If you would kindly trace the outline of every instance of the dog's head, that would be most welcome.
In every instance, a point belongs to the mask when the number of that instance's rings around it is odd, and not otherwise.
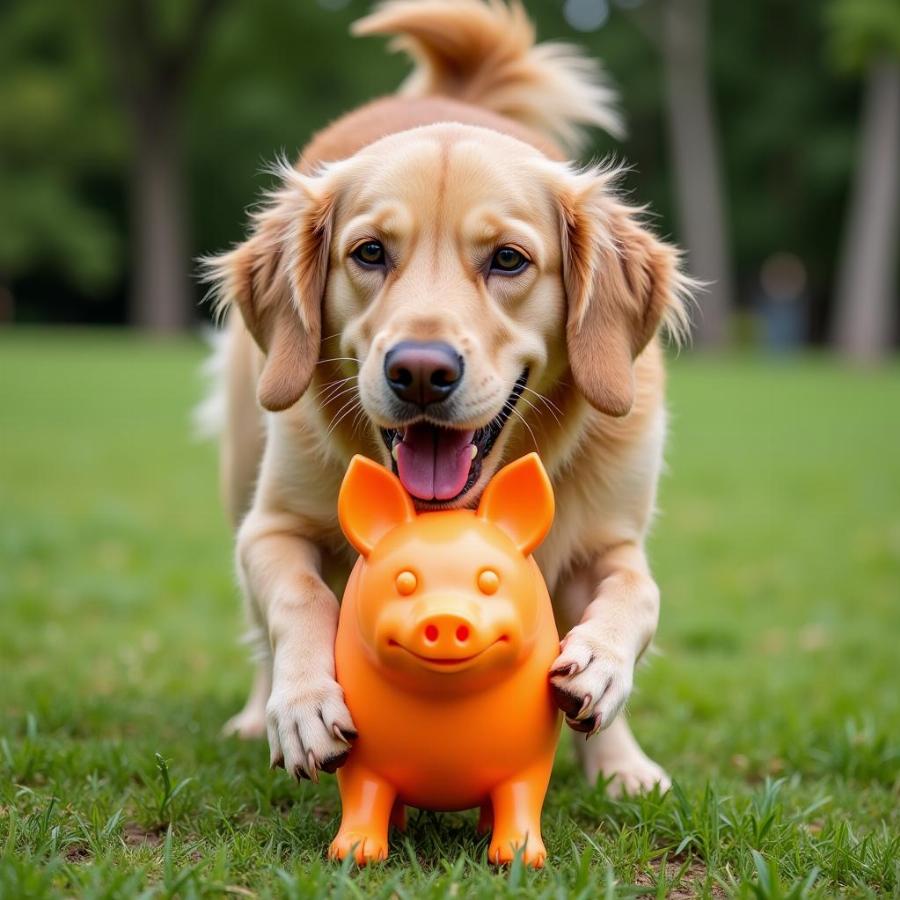
[[[392,135],[310,176],[286,166],[280,187],[256,217],[252,237],[213,263],[221,297],[237,303],[248,328],[267,355],[257,394],[266,410],[284,410],[298,401],[323,363],[333,378],[321,377],[315,400],[332,422],[349,410],[363,414],[407,490],[424,506],[472,505],[503,458],[504,449],[531,417],[555,415],[533,392],[545,395],[561,381],[572,384],[598,410],[609,416],[626,416],[634,402],[633,363],[663,321],[680,322],[685,278],[679,273],[677,252],[654,237],[612,190],[613,175],[602,168],[582,171],[551,161],[525,143],[491,130],[442,123]]]

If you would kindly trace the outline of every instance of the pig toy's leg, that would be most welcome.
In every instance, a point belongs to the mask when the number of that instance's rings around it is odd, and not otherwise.
[[[378,776],[361,766],[354,764],[351,759],[337,774],[342,806],[342,818],[339,830],[329,849],[329,858],[342,860],[352,853],[360,866],[371,861],[380,861],[386,859],[388,851],[388,829],[396,797],[396,789]]]
[[[490,797],[493,814],[493,830],[487,858],[494,864],[510,863],[518,851],[522,851],[524,863],[537,868],[543,867],[546,857],[546,851],[541,835],[540,823],[542,806],[548,785],[553,762],[552,754],[523,772],[492,790]]]

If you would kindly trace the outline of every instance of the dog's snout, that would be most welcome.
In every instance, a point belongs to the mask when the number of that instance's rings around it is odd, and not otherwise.
[[[384,364],[385,377],[392,391],[399,399],[424,407],[444,400],[458,387],[463,375],[463,359],[453,347],[443,342],[424,342],[406,341],[396,345],[386,354]]]

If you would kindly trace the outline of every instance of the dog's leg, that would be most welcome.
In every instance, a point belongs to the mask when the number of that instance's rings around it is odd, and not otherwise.
[[[319,770],[332,771],[344,761],[356,732],[341,689],[335,680],[334,645],[339,608],[337,599],[321,577],[321,554],[313,542],[301,537],[304,521],[287,513],[268,513],[254,506],[240,528],[237,546],[239,575],[248,601],[254,606],[258,621],[265,622],[272,658],[272,684],[265,711],[272,766],[284,766],[293,776],[317,780]]]
[[[642,548],[634,543],[622,543],[598,555],[593,562],[574,571],[557,590],[555,607],[561,632],[565,633],[560,655],[551,668],[553,688],[572,729],[592,736],[586,741],[576,738],[576,746],[587,778],[593,783],[599,774],[612,779],[609,788],[613,794],[648,789],[657,784],[665,791],[671,785],[666,773],[643,753],[623,717],[616,718],[632,690],[634,666],[653,638],[658,620],[659,592],[650,574]]]
[[[257,668],[249,695],[242,710],[227,721],[223,729],[223,735],[235,735],[243,739],[254,739],[266,735],[266,704],[270,696],[272,683],[272,665],[271,658],[267,652],[257,663]]]
[[[585,741],[577,734],[574,741],[578,757],[589,784],[595,784],[599,775],[611,780],[607,789],[612,796],[618,796],[624,793],[633,794],[651,790],[657,784],[662,792],[669,790],[671,782],[666,772],[643,752],[632,732],[624,714],[620,714],[607,728]]]

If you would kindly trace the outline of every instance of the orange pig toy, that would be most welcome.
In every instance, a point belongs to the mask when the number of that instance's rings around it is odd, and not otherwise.
[[[352,461],[339,495],[339,519],[344,533],[360,555],[344,593],[336,641],[336,673],[359,734],[338,777],[342,807],[341,826],[329,849],[332,859],[353,855],[359,863],[387,858],[389,824],[405,827],[405,806],[447,811],[481,807],[479,830],[492,832],[488,858],[495,863],[510,862],[519,851],[528,865],[542,867],[546,854],[539,822],[560,730],[560,715],[549,690],[548,671],[560,648],[547,588],[531,554],[546,536],[553,519],[553,494],[547,474],[535,453],[503,468],[485,488],[478,510],[447,510],[418,514],[396,476],[381,466],[358,455]]]

